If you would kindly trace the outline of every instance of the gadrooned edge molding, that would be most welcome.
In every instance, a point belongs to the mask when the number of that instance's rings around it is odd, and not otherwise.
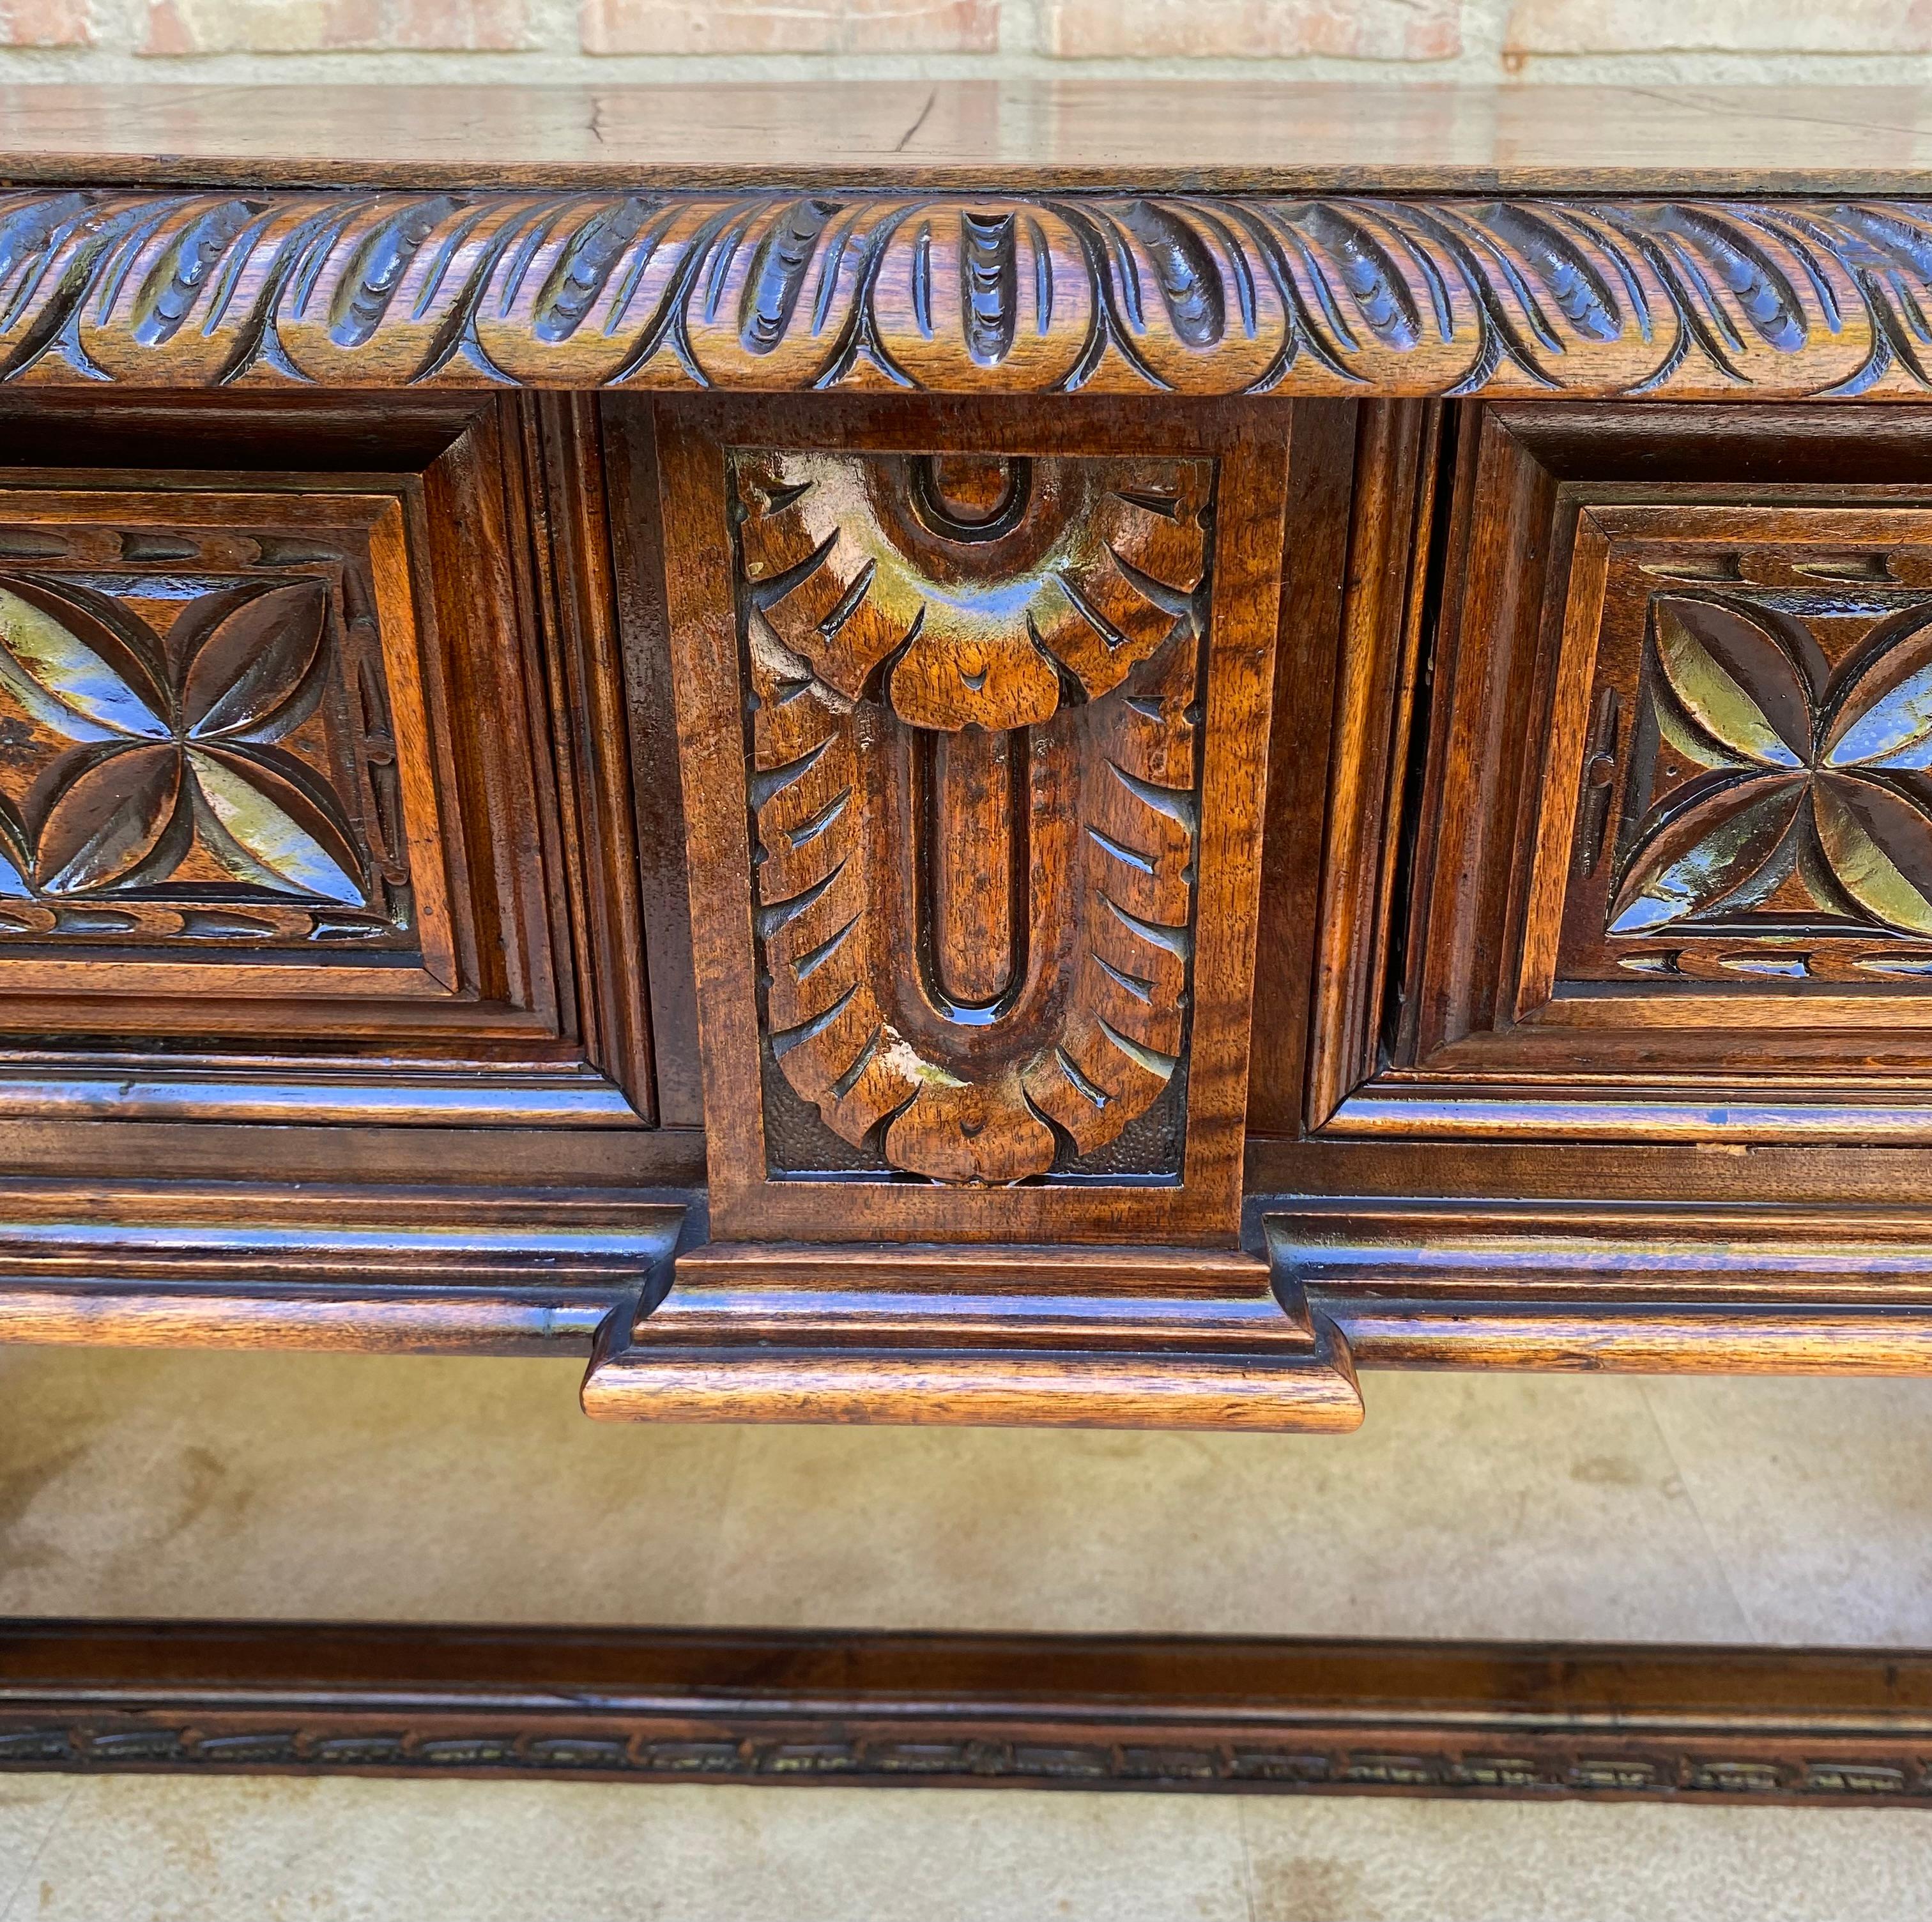
[[[1039,196],[939,198],[828,189],[819,193],[38,190],[0,196],[0,379],[37,385],[608,388],[798,391],[1402,396],[1495,394],[1778,399],[1920,395],[1932,385],[1932,202],[1875,201]]]

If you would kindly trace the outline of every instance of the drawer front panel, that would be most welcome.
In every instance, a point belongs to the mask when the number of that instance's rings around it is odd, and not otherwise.
[[[1898,409],[1807,415],[1767,409],[1646,410],[1540,406],[1480,409],[1468,419],[1412,810],[1412,858],[1386,910],[1404,930],[1398,999],[1382,1003],[1380,1058],[1316,1123],[1333,1133],[1696,1139],[1932,1138],[1932,429]],[[1322,1015],[1334,1035],[1343,997]],[[1358,977],[1357,1006],[1377,992]]]
[[[346,398],[328,409],[213,398],[170,419],[108,400],[70,443],[70,408],[16,406],[9,427],[19,463],[0,473],[0,1113],[43,1117],[636,1126],[652,1113],[623,741],[572,728],[565,702],[618,703],[584,640],[544,600],[536,413],[526,403],[442,400],[395,412]]]

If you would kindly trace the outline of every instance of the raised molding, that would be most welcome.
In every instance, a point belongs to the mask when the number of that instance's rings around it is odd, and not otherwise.
[[[671,1289],[627,1332],[608,1323],[583,1388],[586,1413],[609,1420],[866,1422],[1346,1432],[1360,1426],[1364,1407],[1346,1342],[1291,1290],[1271,1290],[1268,1264],[1242,1251],[1154,1248],[856,1246],[751,1243],[703,1246],[678,1258]]]
[[[649,1782],[914,1783],[1262,1792],[1402,1793],[1462,1797],[1595,1797],[1824,1806],[1932,1804],[1932,1657],[1910,1651],[1328,1641],[1140,1636],[1049,1636],[812,1631],[34,1621],[0,1628],[0,1771],[354,1773],[397,1776],[588,1776]]]
[[[842,386],[980,396],[1046,392],[1720,397],[1859,397],[1923,393],[1932,378],[1932,207],[1916,202],[1104,196],[936,197],[827,187],[812,193],[32,190],[0,199],[0,378],[43,385],[376,388],[509,385],[799,391]]]
[[[1932,1213],[1916,1208],[1757,1203],[1528,1201],[1338,1197],[1286,1201],[1262,1216],[1277,1290],[1305,1297],[1315,1324],[1330,1321],[1361,1366],[1784,1374],[1924,1374],[1932,1357]]]
[[[682,1205],[623,1195],[311,1186],[293,1193],[279,1184],[126,1183],[109,1194],[69,1183],[20,1182],[0,1185],[0,1343],[516,1354],[584,1353],[610,1318],[624,1323],[662,1284],[686,1214]]]

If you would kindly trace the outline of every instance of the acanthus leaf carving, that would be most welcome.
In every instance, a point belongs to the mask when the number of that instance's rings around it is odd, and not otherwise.
[[[1206,460],[1018,460],[779,452],[734,457],[751,721],[748,790],[758,839],[756,932],[764,965],[766,1043],[784,1080],[843,1141],[941,1183],[1000,1185],[1040,1177],[1112,1143],[1172,1084],[1185,1056],[1198,812],[1202,623],[1196,599],[1207,577],[1213,468]]]

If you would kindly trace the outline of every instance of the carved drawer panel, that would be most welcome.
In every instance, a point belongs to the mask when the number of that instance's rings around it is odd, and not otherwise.
[[[86,1112],[98,1082],[126,1087],[118,1113],[353,1119],[634,1119],[649,1109],[640,1017],[607,1021],[598,1059],[586,1042],[561,839],[584,798],[554,772],[525,510],[517,495],[514,424],[495,405],[440,403],[390,420],[347,403],[327,422],[260,403],[208,401],[179,433],[107,408],[87,436],[115,464],[14,466],[0,481],[0,1106],[14,1112]],[[28,412],[22,436],[57,451],[59,421]]]
[[[1932,511],[1912,508],[1706,506],[1587,509],[1578,537],[1555,727],[1584,746],[1574,818],[1553,780],[1540,826],[1531,939],[1534,994],[1573,982],[1626,979],[1721,983],[1765,979],[1884,986],[1932,969]],[[1588,727],[1576,727],[1579,697],[1588,701]]]
[[[402,770],[422,769],[429,757],[401,508],[390,495],[308,493],[298,499],[202,489],[167,493],[0,489],[0,980],[10,958],[33,951],[76,959],[118,947],[157,954],[403,955],[445,985],[453,970],[448,908],[437,862],[412,886]],[[434,793],[415,796],[423,845],[436,841]]]
[[[1214,415],[1184,436],[1123,430],[1115,444],[1026,427],[994,412],[987,441],[950,446],[922,412],[878,411],[849,439],[805,433],[805,414],[694,412],[665,444],[674,500],[669,561],[694,862],[712,898],[697,902],[715,1213],[754,1234],[1064,1235],[1150,1239],[1234,1221],[1255,898],[1251,824],[1258,806],[1282,511],[1279,457],[1233,446]]]
[[[1521,407],[1486,412],[1465,461],[1420,791],[1399,999],[1383,1004],[1378,1061],[1362,1063],[1339,1111],[1312,1117],[1338,1131],[1747,1135],[1767,1140],[1876,1131],[1912,1138],[1932,1131],[1932,455],[1926,429],[1892,412],[1776,418],[1714,409],[1657,421],[1630,410]],[[1339,1032],[1341,1002],[1330,997],[1326,1032]]]

